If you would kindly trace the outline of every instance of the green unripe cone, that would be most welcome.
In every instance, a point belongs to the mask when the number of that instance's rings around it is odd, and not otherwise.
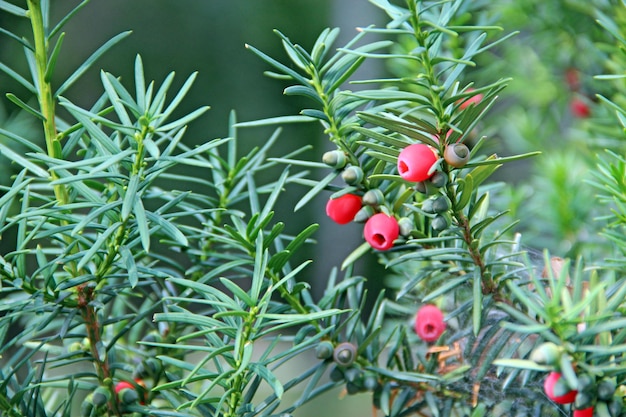
[[[562,350],[555,344],[551,342],[545,342],[540,345],[533,350],[529,358],[536,363],[542,365],[552,365],[556,364],[559,360],[561,356]]]
[[[581,374],[577,375],[578,383],[577,387],[577,391],[591,394],[595,394],[595,388],[596,390],[595,382],[595,378],[588,374]]]
[[[341,174],[342,179],[344,180],[346,184],[350,185],[354,185],[358,184],[362,181],[364,177],[364,173],[362,169],[358,166],[352,166],[345,168]]]
[[[344,377],[346,381],[351,382],[357,384],[359,384],[362,378],[363,373],[360,369],[353,367],[349,367],[344,373]]]
[[[344,373],[342,369],[338,366],[334,366],[331,371],[329,376],[332,382],[338,382],[344,380]]]
[[[447,185],[448,179],[447,175],[440,171],[436,171],[433,175],[429,180],[432,185],[437,188],[441,188]]]
[[[438,213],[443,213],[448,211],[450,207],[450,204],[448,200],[445,196],[441,195],[440,195],[433,200],[432,204],[432,208],[433,212]]]
[[[332,342],[328,341],[322,341],[317,345],[316,350],[316,357],[323,360],[331,358],[333,355],[334,350],[334,346]]]
[[[361,387],[358,385],[352,382],[347,382],[346,386],[347,392],[349,395],[353,395],[358,393],[361,391]]]
[[[578,392],[575,398],[574,405],[576,409],[584,409],[588,408],[592,406],[594,402],[594,397],[591,393],[583,392]]]
[[[612,379],[607,378],[600,381],[597,386],[597,396],[599,400],[604,401],[608,401],[612,400],[616,390],[617,386],[616,382]]]
[[[336,169],[340,169],[346,166],[347,160],[346,155],[342,152],[338,150],[329,151],[324,153],[322,157],[322,161],[327,165]]]
[[[379,383],[378,378],[374,375],[366,375],[363,381],[363,388],[369,391],[374,391],[379,387]]]
[[[126,404],[131,404],[137,402],[139,399],[139,395],[135,389],[129,388],[124,388],[118,393],[118,397],[121,403]]]
[[[450,224],[448,218],[445,216],[438,214],[436,217],[431,220],[431,227],[436,231],[442,231],[448,228]]]
[[[101,386],[97,388],[96,389],[92,395],[92,399],[93,405],[97,407],[105,405],[109,401],[111,397],[111,393],[109,389],[105,387]]]
[[[422,204],[421,208],[424,212],[429,213],[434,213],[433,203],[433,199],[427,199],[422,202]]]
[[[424,182],[416,182],[414,186],[415,189],[422,194],[426,194],[428,193],[428,189],[426,183]]]

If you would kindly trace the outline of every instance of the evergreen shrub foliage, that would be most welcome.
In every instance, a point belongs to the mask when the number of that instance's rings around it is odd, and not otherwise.
[[[325,29],[308,50],[276,30],[289,62],[282,62],[249,44],[246,48],[269,66],[267,74],[283,84],[285,96],[303,95],[311,105],[298,114],[240,122],[232,112],[228,137],[209,140],[195,148],[185,145],[186,127],[209,109],[206,105],[178,118],[176,110],[194,84],[194,73],[175,91],[173,72],[160,83],[146,79],[140,54],[136,57],[132,81],[101,70],[102,96],[85,109],[64,96],[83,73],[97,70],[98,58],[130,34],[124,32],[108,40],[69,75],[56,72],[68,20],[79,19],[85,0],[58,22],[49,21],[51,0],[0,1],[1,12],[29,25],[30,32],[16,33],[1,27],[2,40],[19,43],[24,61],[0,62],[0,70],[28,93],[6,93],[7,103],[20,113],[14,120],[1,114],[0,151],[3,161],[0,201],[0,235],[10,249],[0,253],[0,411],[5,416],[296,416],[300,406],[338,387],[342,395],[368,394],[374,414],[388,416],[526,416],[573,415],[624,416],[625,304],[626,160],[624,154],[624,5],[611,2],[524,2],[531,12],[542,3],[594,20],[592,46],[601,74],[585,83],[600,93],[584,95],[572,71],[567,86],[577,96],[571,112],[584,120],[575,135],[589,138],[579,161],[550,147],[503,154],[494,143],[508,105],[506,88],[517,69],[497,60],[522,46],[516,32],[496,24],[500,15],[512,17],[516,2],[369,0],[389,18],[384,26],[362,26],[347,45],[336,45],[339,29]],[[299,276],[314,260],[299,261],[320,228],[314,223],[291,235],[274,214],[287,185],[305,186],[294,213],[315,199],[328,199],[327,214],[339,223],[363,222],[363,241],[327,276],[325,292],[317,299]],[[539,197],[563,187],[578,165],[592,173],[580,180],[598,195],[587,195],[579,209],[553,204],[543,210],[562,217],[552,237],[579,238],[583,233],[568,234],[570,225],[592,229],[594,238],[576,245],[569,259],[553,256],[539,240],[524,241],[523,195],[533,184],[493,179],[509,165],[536,164],[547,171]],[[281,138],[282,123],[318,122],[334,147],[316,160],[303,159],[309,147],[276,156],[274,146]],[[373,306],[366,307],[369,278],[353,274],[354,266],[373,255],[386,267],[385,290],[373,296]],[[238,131],[277,126],[263,146],[241,154]],[[389,76],[360,80],[358,69],[367,60],[384,60]],[[281,371],[314,355],[305,372],[284,379]],[[515,119],[505,130],[522,135],[527,126]],[[201,169],[202,176],[183,174],[186,168]],[[549,215],[535,220],[549,228]],[[598,216],[591,227],[583,215]],[[36,129],[15,120],[34,120]]]

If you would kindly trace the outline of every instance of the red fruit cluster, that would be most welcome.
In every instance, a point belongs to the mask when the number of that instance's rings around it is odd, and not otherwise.
[[[439,339],[445,328],[444,316],[440,309],[433,305],[428,304],[423,306],[419,309],[415,318],[414,329],[418,336],[423,340],[427,342],[433,342]]]
[[[434,172],[431,169],[438,159],[436,152],[433,148],[425,144],[413,144],[404,148],[399,155],[397,165],[399,174],[404,180],[414,182],[420,182],[426,180],[432,176]]]
[[[364,227],[364,238],[374,249],[381,250],[389,250],[393,245],[394,240],[398,238],[400,230],[399,225],[395,217],[382,213],[377,213],[368,219]]]
[[[561,380],[562,376],[560,372],[553,371],[549,374],[544,382],[544,391],[548,398],[556,403],[561,404],[569,404],[574,402],[577,394],[577,390],[571,390],[561,395],[555,395],[554,390],[556,384]]]
[[[361,199],[359,196],[352,194],[346,194],[328,201],[326,207],[326,213],[332,220],[339,224],[346,224],[352,221],[357,213],[361,209],[362,203]]]

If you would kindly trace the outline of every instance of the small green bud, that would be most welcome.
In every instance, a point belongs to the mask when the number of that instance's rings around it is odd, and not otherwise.
[[[144,115],[143,115],[139,117],[138,121],[141,127],[148,127],[150,123],[150,122],[149,118]]]
[[[415,226],[413,220],[407,217],[403,217],[398,220],[398,224],[400,229],[400,233],[402,236],[409,237],[412,233],[414,229]]]
[[[97,407],[107,404],[111,398],[111,393],[110,391],[107,387],[101,386],[97,388],[96,389],[92,395],[92,400],[93,404]]]
[[[362,169],[358,166],[350,166],[345,168],[341,174],[342,179],[349,185],[355,185],[360,183],[364,178],[364,173]]]
[[[347,160],[346,155],[342,151],[336,150],[332,150],[334,151],[329,151],[324,153],[322,157],[322,161],[327,165],[336,169],[340,169],[346,166]]]
[[[82,347],[82,349],[85,351],[90,351],[91,347],[91,343],[89,339],[90,338],[85,337],[85,339],[84,337],[81,343]]]
[[[322,341],[317,345],[316,350],[316,358],[324,360],[330,358],[333,356],[334,348],[334,346],[332,342],[328,341]]]
[[[68,352],[71,353],[81,352],[83,351],[83,347],[81,343],[79,342],[72,342],[68,347]]]
[[[367,191],[363,196],[362,200],[363,204],[374,206],[378,206],[385,202],[385,197],[383,193],[380,189],[373,189]]]
[[[540,345],[533,350],[529,358],[536,363],[542,365],[552,365],[556,364],[559,360],[562,353],[562,349],[555,344],[551,342],[545,342]]]

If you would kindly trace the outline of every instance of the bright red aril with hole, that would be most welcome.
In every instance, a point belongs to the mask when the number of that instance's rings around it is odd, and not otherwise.
[[[364,236],[366,241],[375,249],[384,251],[390,249],[393,245],[394,240],[398,238],[400,229],[397,221],[394,216],[389,216],[384,213],[377,213],[368,219],[364,227]]]
[[[428,304],[423,306],[419,309],[415,318],[414,329],[418,336],[423,340],[427,342],[433,342],[437,340],[444,331],[446,326],[444,320],[444,316],[440,309],[434,305]]]
[[[399,174],[404,180],[414,182],[420,182],[430,178],[434,172],[431,169],[438,159],[436,152],[433,148],[425,144],[413,144],[406,147],[399,153],[397,166]]]
[[[332,220],[339,224],[346,224],[352,221],[357,213],[362,208],[362,201],[359,196],[352,194],[346,194],[333,199],[329,199],[326,206],[326,213]]]

